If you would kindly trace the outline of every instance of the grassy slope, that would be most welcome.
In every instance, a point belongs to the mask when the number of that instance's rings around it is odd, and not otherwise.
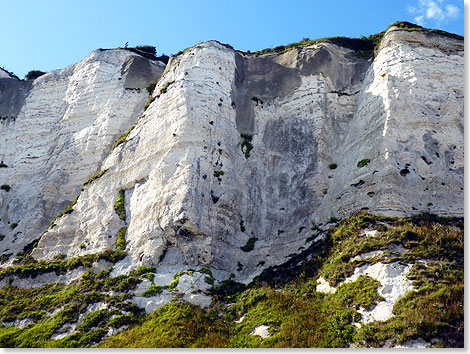
[[[276,287],[265,284],[254,284],[236,296],[237,300],[234,305],[227,306],[223,301],[207,311],[179,302],[168,304],[143,319],[141,323],[117,335],[105,340],[100,346],[107,347],[312,347],[381,346],[401,343],[409,339],[423,338],[428,341],[438,338],[435,346],[463,346],[463,235],[462,224],[452,219],[430,219],[426,217],[407,219],[385,218],[359,215],[340,222],[330,234],[333,246],[324,260],[320,274],[338,283],[346,276],[351,274],[356,264],[348,265],[355,254],[377,249],[384,249],[391,244],[403,244],[407,251],[400,257],[386,253],[382,261],[402,261],[412,263],[419,259],[431,259],[427,266],[417,262],[410,274],[419,290],[408,294],[397,303],[394,309],[395,317],[387,321],[368,324],[359,329],[353,324],[361,319],[357,307],[373,307],[380,298],[377,293],[378,282],[368,277],[361,277],[356,282],[341,284],[335,294],[322,294],[315,291],[317,277],[305,277],[302,273],[298,275],[297,280],[288,282],[283,287]],[[268,325],[272,337],[264,339],[250,334],[258,325]],[[382,234],[372,240],[359,235],[364,227],[379,229]],[[240,323],[234,322],[242,316],[244,320]]]

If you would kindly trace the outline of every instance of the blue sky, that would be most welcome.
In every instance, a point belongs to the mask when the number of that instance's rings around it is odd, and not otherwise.
[[[146,44],[156,46],[158,54],[172,54],[202,41],[215,39],[242,50],[256,50],[298,41],[305,37],[313,39],[330,36],[360,37],[379,32],[397,20],[418,23],[428,28],[437,28],[464,35],[464,1],[446,0],[294,0],[287,1],[243,0],[152,0],[0,0],[0,65],[22,78],[29,70],[36,69],[46,71],[63,68],[79,61],[96,48],[110,48],[122,46],[128,41],[130,46]]]

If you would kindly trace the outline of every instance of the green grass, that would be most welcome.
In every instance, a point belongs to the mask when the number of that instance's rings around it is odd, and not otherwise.
[[[364,167],[365,166],[370,163],[371,160],[369,159],[364,159],[360,160],[357,164],[357,167],[360,168]]]
[[[150,96],[151,95],[152,95],[157,84],[157,81],[154,81],[150,82],[146,88]]]
[[[72,213],[74,210],[73,208],[77,202],[80,195],[79,193],[70,204],[52,220],[51,221],[49,226],[44,232],[48,231],[48,230],[53,228],[55,226],[55,222],[56,220],[64,215]],[[91,177],[86,183],[91,183]],[[82,191],[83,190],[85,183],[82,187]]]
[[[358,214],[340,221],[328,234],[324,244],[330,245],[314,261],[320,265],[311,272],[305,267],[317,267],[309,261],[287,281],[271,284],[258,280],[247,286],[229,279],[214,284],[210,292],[215,302],[211,307],[204,309],[179,301],[174,301],[163,306],[153,313],[146,315],[127,300],[141,280],[155,273],[156,269],[142,266],[126,275],[110,278],[111,267],[95,274],[90,268],[79,281],[67,285],[55,283],[36,288],[24,289],[8,285],[0,290],[0,320],[6,322],[28,318],[36,322],[24,329],[0,326],[0,345],[4,347],[89,347],[101,341],[100,347],[296,347],[380,347],[388,343],[395,345],[420,337],[428,341],[437,339],[436,347],[462,347],[464,342],[464,235],[462,218],[441,218],[427,214],[406,218],[379,217],[366,214]],[[393,307],[394,317],[386,321],[369,323],[359,328],[354,325],[362,319],[358,308],[372,309],[382,299],[377,292],[380,283],[363,275],[354,282],[341,283],[360,264],[398,261],[413,265],[409,277],[419,290],[410,292]],[[105,302],[109,308],[88,314],[76,333],[58,341],[49,339],[65,323],[73,324],[90,303]],[[181,275],[196,272],[192,270],[175,274],[172,284],[164,287],[152,285],[145,296],[154,296],[166,289],[170,291],[176,288]],[[316,293],[317,278],[321,275],[338,288],[334,294]],[[354,256],[372,250],[384,250],[384,255],[361,262],[351,262]],[[271,336],[265,339],[250,334],[258,325],[267,325]],[[128,329],[109,338],[103,337],[109,328],[117,328],[124,325],[131,325]],[[401,255],[390,253],[389,246],[393,244],[402,244],[406,251]],[[364,236],[363,229],[375,229],[381,233],[377,236]],[[214,276],[208,268],[198,270],[212,280]],[[58,308],[63,309],[53,317],[47,314]],[[59,265],[73,260],[55,260]],[[95,258],[87,258],[89,268]],[[429,260],[426,265],[418,261],[423,259]],[[57,266],[50,263],[49,270]],[[236,323],[243,315],[245,320]]]
[[[295,279],[280,286],[271,286],[261,283],[253,283],[247,288],[237,288],[236,283],[228,280],[213,290],[212,294],[221,302],[210,309],[203,309],[181,302],[174,302],[164,306],[127,330],[104,341],[100,347],[272,347],[277,348],[296,347],[346,347],[353,346],[378,347],[390,342],[395,345],[419,337],[429,341],[438,337],[438,346],[448,347],[463,346],[463,232],[454,228],[462,226],[458,219],[438,219],[424,215],[406,219],[376,217],[363,213],[341,221],[328,236],[333,240],[330,252],[324,256],[320,274],[327,276],[332,283],[336,279],[337,291],[332,294],[316,293],[317,276],[307,277],[301,272]],[[380,283],[363,275],[353,282],[339,284],[346,277],[345,266],[353,255],[374,249],[384,249],[388,244],[398,242],[405,243],[407,250],[402,258],[408,262],[420,259],[438,257],[436,261],[425,266],[417,262],[410,275],[420,289],[416,292],[410,292],[394,306],[395,317],[383,322],[374,322],[358,328],[353,323],[360,321],[361,314],[356,311],[361,307],[371,309],[382,299],[377,292]],[[259,325],[268,325],[271,337],[264,339],[249,334]],[[382,231],[383,236],[371,240],[359,234],[365,228],[374,228]],[[243,316],[244,320],[239,323],[234,322]],[[227,302],[235,303],[229,307],[224,306]]]
[[[127,276],[109,277],[110,268],[97,274],[90,271],[85,273],[80,280],[67,285],[59,283],[52,283],[36,288],[17,288],[9,285],[0,289],[0,319],[4,322],[26,319],[34,320],[34,323],[22,329],[4,326],[0,326],[0,347],[87,347],[99,342],[111,327],[117,328],[137,322],[143,311],[131,303],[126,301],[131,297],[127,292],[133,289],[140,282],[135,271]],[[60,329],[63,325],[76,323],[80,314],[85,312],[89,304],[103,302],[107,304],[108,309],[100,310],[86,314],[82,322],[77,327],[78,333],[70,335],[60,340],[51,340],[50,337]],[[63,308],[53,317],[49,313],[59,308]],[[118,294],[109,295],[110,291]],[[91,329],[97,326],[101,328]]]
[[[168,81],[160,90],[158,95],[156,96],[157,98],[161,96],[161,95],[166,93],[168,89],[174,82],[175,81]]]
[[[151,104],[152,103],[155,101],[156,97],[152,96],[151,96],[147,102],[144,107],[144,111],[148,109],[148,108]],[[131,128],[128,132],[134,128],[132,126]],[[126,138],[128,134],[127,132],[126,136]]]
[[[362,36],[360,38],[338,37],[329,37],[312,40],[305,38],[302,41],[293,43],[286,45],[282,45],[272,48],[268,48],[254,52],[255,56],[272,53],[276,53],[281,54],[296,48],[301,48],[321,43],[330,43],[356,51],[356,56],[359,57],[368,58],[374,56],[379,47],[384,35],[385,35],[386,31],[382,31],[382,32],[370,35],[368,37]],[[440,30],[424,28],[418,25],[407,22],[402,22],[398,21],[388,26],[387,31],[390,27],[395,26],[405,30],[414,31],[420,31],[428,33],[436,34],[447,37],[463,40],[462,36]]]
[[[247,241],[245,245],[240,248],[245,252],[249,252],[253,250],[255,245],[255,243],[257,240],[258,239],[254,237],[250,237]]]
[[[138,122],[138,121],[135,123],[115,141],[111,150],[111,152],[118,146],[123,143],[126,142],[127,138],[130,133],[136,126]],[[149,101],[146,105],[144,109],[145,110],[149,106],[151,102]]]
[[[127,231],[127,227],[121,227],[118,232],[117,237],[116,246],[119,251],[124,251],[126,246],[126,241],[125,236]]]
[[[242,152],[245,156],[246,159],[248,159],[250,155],[251,150],[253,149],[252,140],[253,139],[252,135],[248,134],[241,134],[242,141],[241,144],[241,148]]]
[[[121,220],[125,221],[126,219],[125,200],[125,194],[124,190],[120,190],[119,194],[114,206],[114,209],[119,216]]]

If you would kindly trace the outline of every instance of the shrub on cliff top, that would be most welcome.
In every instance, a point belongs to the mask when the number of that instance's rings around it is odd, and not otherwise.
[[[34,80],[43,75],[47,73],[39,70],[31,70],[25,75],[25,79],[28,80]]]

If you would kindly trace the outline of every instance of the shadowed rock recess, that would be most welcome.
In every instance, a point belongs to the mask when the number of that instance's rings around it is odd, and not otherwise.
[[[167,64],[127,49],[97,49],[76,65],[47,73],[33,81],[22,81],[0,68],[0,293],[0,345],[4,347],[85,346],[226,347],[463,346],[464,84],[464,38],[402,22],[368,39],[331,38],[251,53],[238,51],[216,41],[202,42],[171,57]],[[163,328],[145,343],[138,333]],[[418,318],[423,311],[430,311],[428,318]],[[437,268],[441,277],[431,282]],[[429,308],[442,307],[440,314]]]

